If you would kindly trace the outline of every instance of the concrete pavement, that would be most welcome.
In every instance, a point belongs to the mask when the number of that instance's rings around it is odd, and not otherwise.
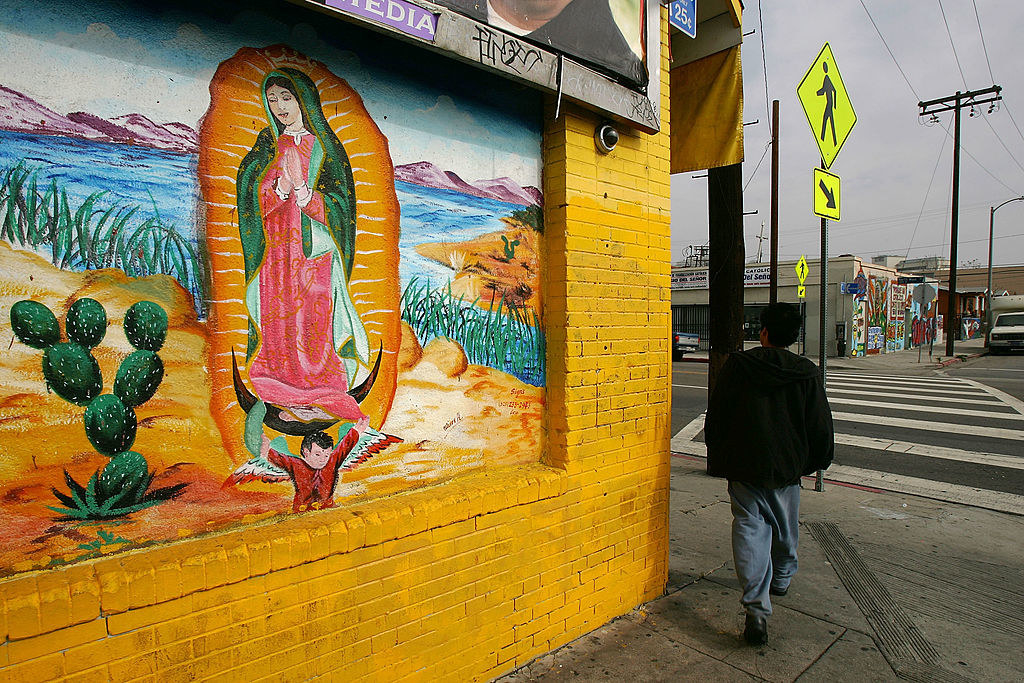
[[[787,596],[774,599],[767,646],[753,649],[742,641],[743,613],[732,561],[730,539],[731,516],[725,482],[706,476],[702,458],[672,455],[669,577],[665,595],[504,677],[502,682],[543,681],[896,681],[1007,681],[1024,679],[1024,658],[1020,647],[1024,634],[1024,517],[958,504],[827,482],[824,492],[814,492],[811,480],[805,480],[802,494],[800,568]],[[829,366],[916,375],[916,350],[857,359],[829,359]],[[956,346],[966,357],[981,352],[980,344],[966,342]],[[942,367],[934,357],[925,373]]]
[[[945,356],[945,345],[935,344],[930,356],[927,347],[898,351],[855,358],[847,356],[841,357],[827,357],[826,370],[833,369],[868,372],[883,371],[897,371],[901,374],[909,375],[930,374],[934,371],[985,354],[984,338],[955,342],[954,356]],[[708,362],[708,351],[700,351],[682,356],[682,362]],[[817,364],[817,349],[808,349],[805,355]],[[758,346],[758,342],[744,342],[744,348],[752,348]],[[798,347],[794,346],[789,349],[797,352]]]

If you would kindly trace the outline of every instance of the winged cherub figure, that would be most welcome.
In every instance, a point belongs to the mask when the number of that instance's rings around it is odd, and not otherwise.
[[[399,438],[381,433],[369,427],[369,417],[364,417],[354,424],[342,425],[339,434],[345,434],[336,446],[332,437],[324,431],[316,431],[306,435],[301,443],[299,456],[291,453],[283,436],[271,441],[264,433],[260,454],[243,463],[224,483],[224,487],[256,480],[267,482],[291,481],[295,491],[292,508],[296,512],[334,507],[333,494],[340,472],[351,470],[392,444],[400,442]]]

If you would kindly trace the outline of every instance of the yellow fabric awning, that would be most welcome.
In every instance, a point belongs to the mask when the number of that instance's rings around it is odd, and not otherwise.
[[[670,73],[671,139],[671,173],[680,173],[735,164],[743,161],[743,101],[740,47],[736,46],[672,69]]]

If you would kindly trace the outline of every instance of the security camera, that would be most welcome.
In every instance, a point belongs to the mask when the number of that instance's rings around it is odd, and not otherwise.
[[[619,139],[619,134],[612,124],[606,122],[599,125],[595,130],[595,143],[598,150],[604,154],[608,154],[617,146]]]

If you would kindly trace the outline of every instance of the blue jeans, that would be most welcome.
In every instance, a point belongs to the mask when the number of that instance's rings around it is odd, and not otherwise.
[[[768,617],[772,611],[768,589],[786,590],[797,569],[798,524],[800,489],[799,484],[773,489],[753,486],[736,481],[729,481],[728,487],[733,515],[732,540],[735,569],[742,591],[741,603],[748,614]]]

